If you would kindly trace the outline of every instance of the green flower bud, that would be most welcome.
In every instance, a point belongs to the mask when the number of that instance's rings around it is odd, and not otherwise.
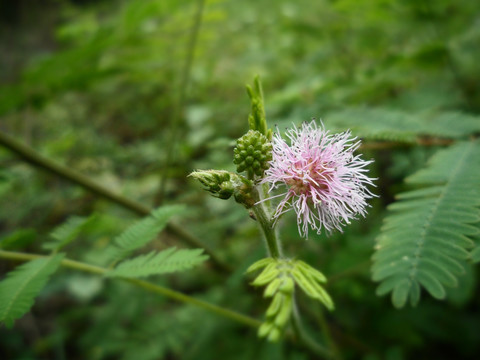
[[[233,195],[235,190],[235,186],[231,179],[231,175],[239,176],[223,170],[204,170],[193,172],[189,175],[198,180],[204,186],[206,190],[213,194],[213,196],[223,199],[229,199]]]
[[[254,130],[249,130],[246,134],[237,140],[237,144],[234,150],[234,162],[237,166],[237,171],[240,172],[247,171],[249,179],[255,176],[262,176],[265,170],[269,168],[269,163],[272,159],[272,146],[269,140],[262,134],[258,131]]]
[[[223,170],[200,170],[193,172],[189,175],[198,180],[204,187],[208,191],[214,196],[221,199],[229,199],[233,195],[236,201],[248,208],[250,208],[256,203],[252,193],[253,189],[253,185],[251,181],[240,175]]]

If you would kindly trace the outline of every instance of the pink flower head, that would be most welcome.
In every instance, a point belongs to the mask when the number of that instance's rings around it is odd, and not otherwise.
[[[365,216],[367,204],[366,200],[374,196],[365,185],[373,185],[372,180],[365,174],[369,171],[365,167],[373,161],[363,161],[359,156],[352,153],[359,147],[361,142],[352,137],[349,131],[338,134],[330,134],[324,128],[322,123],[319,127],[314,120],[309,123],[304,123],[300,129],[294,128],[287,131],[286,135],[290,140],[290,146],[277,132],[272,138],[273,156],[262,183],[270,183],[270,192],[281,185],[285,185],[287,189],[286,193],[270,197],[285,196],[278,205],[274,214],[275,221],[284,213],[293,208],[297,215],[297,223],[301,236],[307,237],[309,226],[319,234],[323,228],[330,234],[334,228],[342,231],[342,226],[350,223],[350,219],[355,219],[357,214]]]

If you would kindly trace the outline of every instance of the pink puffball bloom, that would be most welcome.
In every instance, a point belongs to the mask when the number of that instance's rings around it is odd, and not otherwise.
[[[363,161],[359,155],[353,155],[354,151],[359,147],[361,142],[352,137],[349,131],[337,134],[330,134],[321,123],[319,127],[313,119],[310,123],[304,123],[300,129],[295,127],[287,131],[286,135],[290,140],[290,146],[278,133],[274,134],[272,141],[272,159],[270,163],[270,168],[265,171],[265,176],[261,182],[270,184],[269,192],[283,185],[288,189],[285,193],[271,197],[266,200],[281,196],[285,196],[278,205],[274,214],[275,222],[284,213],[293,208],[296,213],[300,236],[307,237],[309,226],[320,234],[323,227],[330,234],[335,228],[342,232],[342,226],[349,224],[351,219],[355,219],[358,214],[365,216],[367,204],[366,200],[374,196],[366,187],[373,184],[372,179],[365,174],[369,171],[365,167],[373,161]]]

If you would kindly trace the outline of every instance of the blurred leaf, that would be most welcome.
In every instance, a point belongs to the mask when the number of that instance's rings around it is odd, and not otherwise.
[[[22,317],[25,313],[29,311],[34,302],[34,300],[38,295],[48,280],[51,274],[55,272],[59,266],[64,256],[62,253],[55,256],[37,259],[21,265],[7,275],[6,279],[0,282],[0,322],[4,322],[7,327],[11,327],[16,319]]]
[[[208,259],[208,255],[202,255],[203,249],[177,249],[174,247],[158,252],[153,251],[148,254],[138,256],[132,259],[123,261],[113,269],[105,273],[105,276],[112,277],[130,277],[134,278],[183,271],[187,270],[200,264]]]
[[[163,230],[172,216],[176,215],[184,211],[184,206],[176,205],[164,206],[152,211],[150,216],[137,222],[126,230],[120,235],[114,239],[114,244],[110,246],[105,250],[109,255],[110,261],[118,261],[130,255],[135,250],[145,245],[153,240],[157,236],[159,232]]]
[[[96,276],[75,275],[68,279],[67,288],[70,293],[79,300],[85,302],[89,301],[98,294],[103,288],[103,283],[102,279]]]
[[[470,257],[473,263],[476,264],[480,262],[480,246],[477,245],[471,252],[470,255]]]
[[[37,236],[36,230],[32,229],[23,228],[15,231],[12,233],[0,239],[0,248],[7,250],[20,249],[24,248],[28,245],[34,241]]]
[[[56,252],[61,249],[77,238],[84,228],[88,226],[90,222],[91,222],[95,219],[95,215],[88,217],[84,217],[72,216],[65,222],[53,230],[50,235],[54,240],[43,244],[42,248]]]
[[[476,283],[476,279],[473,266],[468,263],[464,265],[465,269],[465,274],[464,274],[458,278],[458,286],[454,288],[447,288],[447,300],[457,306],[463,306],[469,302],[474,294],[475,287]]]

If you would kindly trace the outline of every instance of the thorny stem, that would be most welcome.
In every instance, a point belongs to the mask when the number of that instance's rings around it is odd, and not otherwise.
[[[12,137],[0,131],[0,144],[13,152],[27,162],[33,165],[41,168],[53,173],[82,187],[127,209],[139,215],[144,216],[149,215],[152,209],[140,203],[120,195],[101,185],[84,175],[68,167],[64,166],[45,157],[33,149],[21,143]],[[226,264],[210,249],[197,238],[179,225],[169,221],[167,225],[166,230],[180,238],[193,247],[203,248],[209,256],[216,268],[226,272],[231,272],[230,266]]]
[[[129,278],[118,278],[150,292],[165,296],[174,300],[199,307],[216,314],[247,326],[256,328],[260,326],[261,322],[255,319],[237,312],[227,309],[205,301],[194,298],[177,291],[142,280]],[[60,264],[67,268],[100,275],[104,275],[109,269],[69,259],[63,259]],[[0,250],[0,258],[15,260],[26,261],[48,257],[48,256],[25,253]]]

